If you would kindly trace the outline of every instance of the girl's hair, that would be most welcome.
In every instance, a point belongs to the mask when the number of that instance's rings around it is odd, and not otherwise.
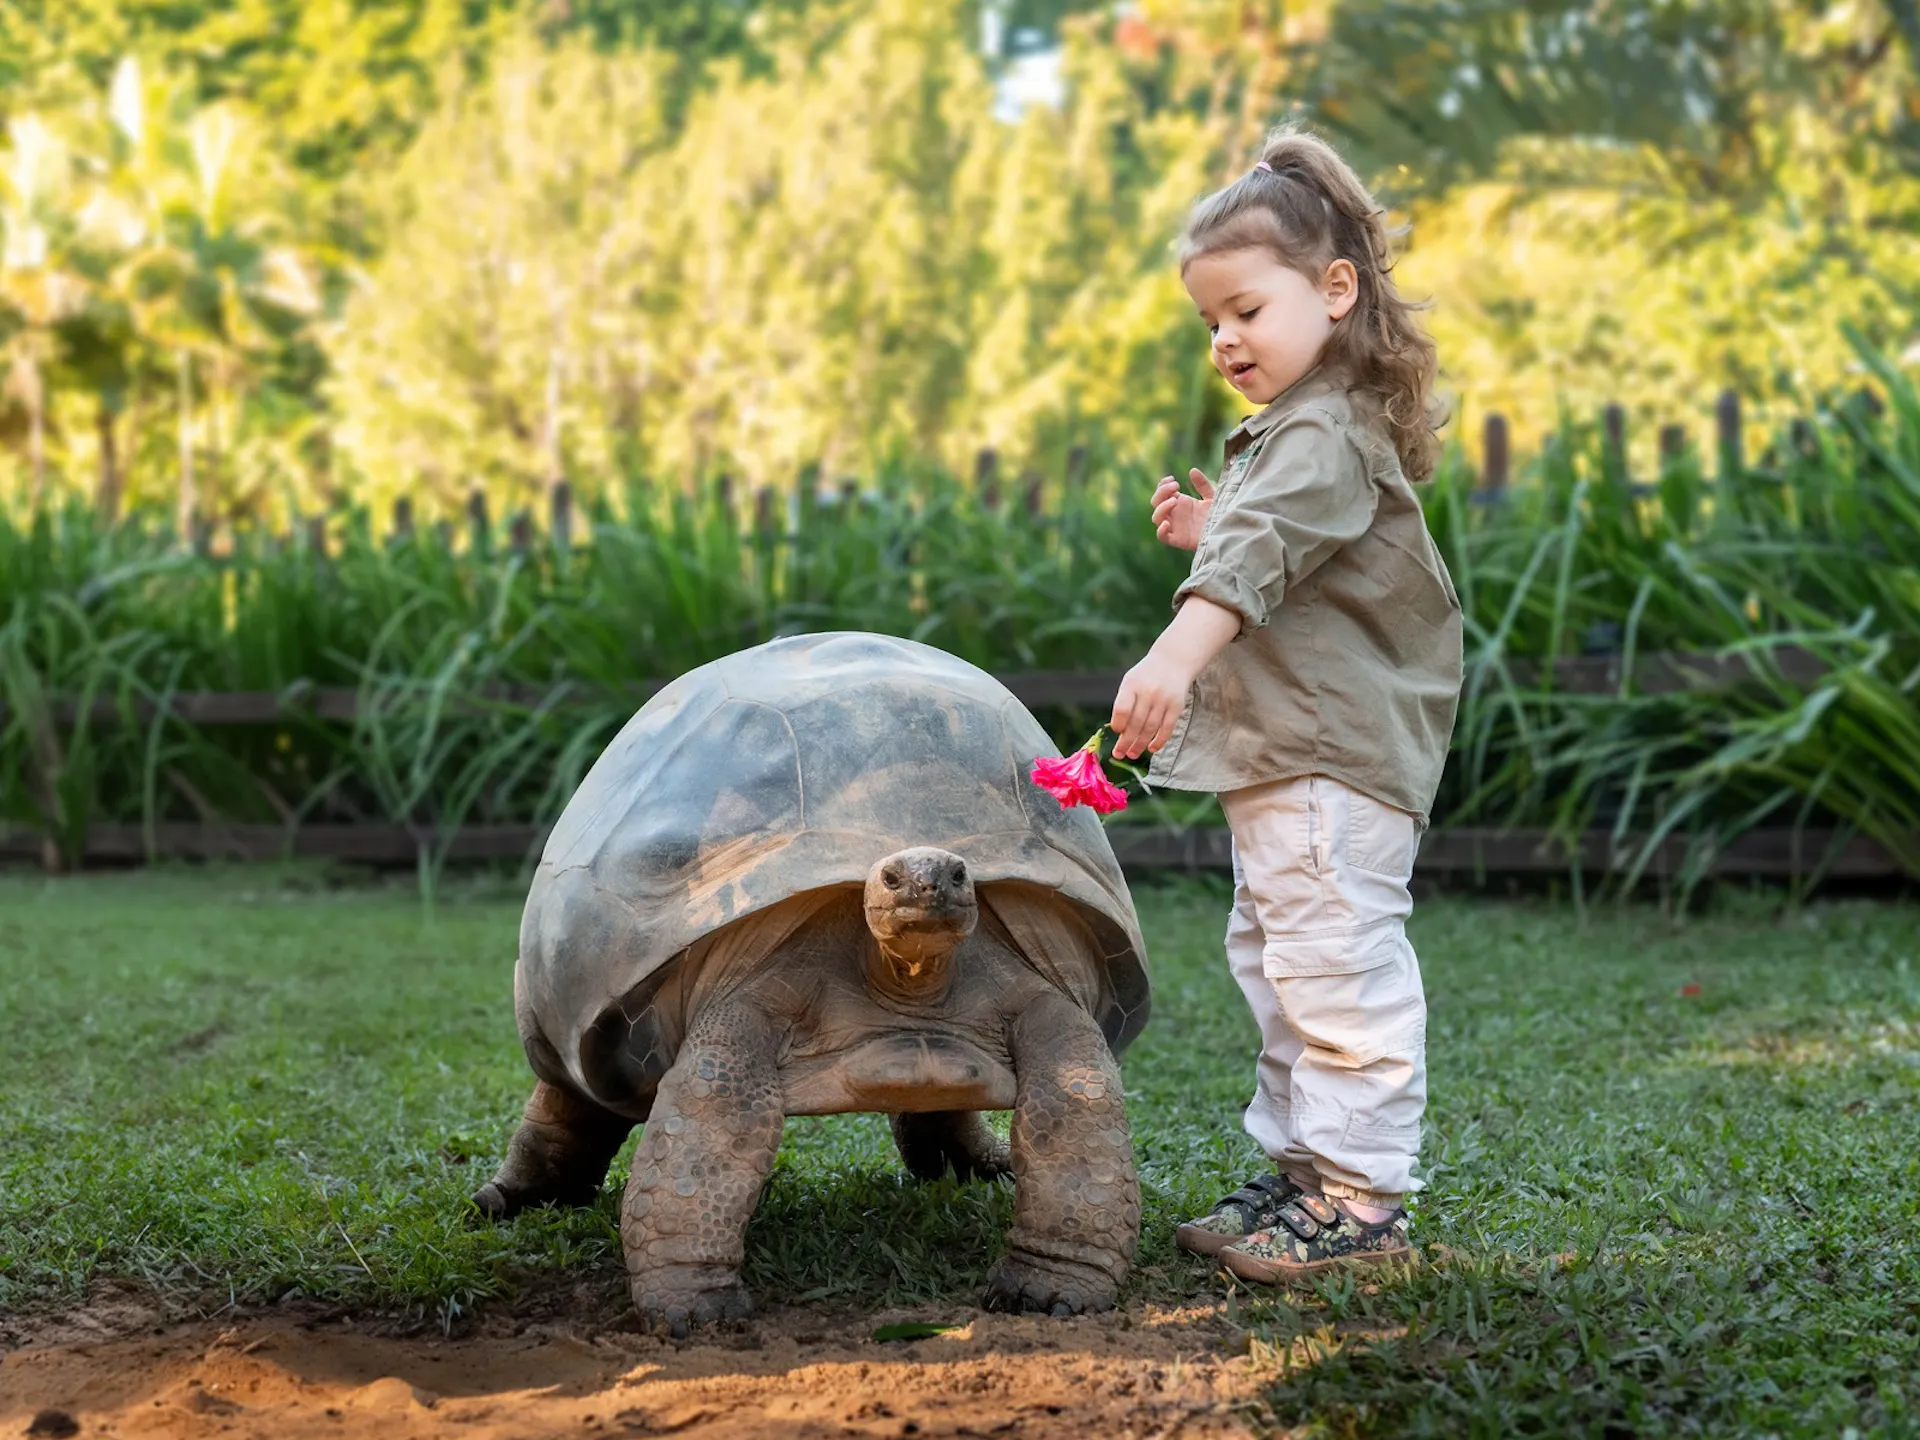
[[[1322,138],[1283,125],[1269,133],[1257,167],[1199,203],[1190,216],[1178,250],[1181,269],[1200,256],[1243,248],[1263,248],[1317,285],[1334,259],[1349,259],[1358,273],[1358,297],[1352,309],[1336,324],[1321,360],[1375,406],[1387,424],[1404,473],[1414,483],[1431,478],[1438,446],[1435,431],[1444,417],[1432,392],[1436,367],[1435,343],[1414,323],[1414,305],[1400,298],[1391,279],[1392,257],[1383,211],[1345,161]]]

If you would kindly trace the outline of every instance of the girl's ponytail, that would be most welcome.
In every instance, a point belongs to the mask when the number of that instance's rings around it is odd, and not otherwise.
[[[1284,125],[1271,132],[1254,169],[1197,205],[1179,246],[1182,267],[1200,255],[1245,247],[1264,248],[1317,284],[1334,259],[1349,259],[1358,274],[1358,297],[1352,309],[1335,326],[1322,361],[1375,406],[1389,430],[1404,473],[1415,483],[1432,477],[1442,412],[1432,393],[1436,367],[1435,346],[1414,320],[1415,306],[1400,297],[1392,282],[1392,249],[1382,210],[1350,167],[1322,138]]]

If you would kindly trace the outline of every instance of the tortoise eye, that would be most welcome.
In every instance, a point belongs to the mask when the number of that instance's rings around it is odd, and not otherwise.
[[[953,871],[953,881],[956,885],[967,883],[968,873],[964,862],[956,865]]]
[[[883,868],[881,876],[883,882],[888,888],[897,890],[901,887],[904,877],[898,866],[891,864]]]

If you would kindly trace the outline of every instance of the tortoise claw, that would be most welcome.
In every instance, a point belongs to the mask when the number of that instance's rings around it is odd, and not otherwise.
[[[983,1307],[990,1311],[1009,1313],[1029,1312],[1061,1317],[1110,1309],[1114,1303],[1116,1286],[1104,1276],[1079,1273],[1068,1268],[1043,1265],[1009,1256],[994,1269],[983,1297]]]
[[[671,1339],[688,1339],[693,1329],[743,1320],[752,1313],[754,1306],[750,1295],[744,1287],[737,1284],[723,1289],[704,1292],[685,1300],[657,1301],[639,1304],[642,1321],[649,1328],[664,1327]]]
[[[472,1195],[472,1202],[484,1217],[491,1220],[503,1220],[514,1214],[520,1207],[514,1204],[496,1183],[488,1182]]]

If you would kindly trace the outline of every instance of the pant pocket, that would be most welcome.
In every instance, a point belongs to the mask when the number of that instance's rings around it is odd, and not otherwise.
[[[1410,880],[1419,838],[1419,826],[1413,815],[1351,788],[1340,785],[1345,803],[1345,860],[1351,867],[1406,883]]]

